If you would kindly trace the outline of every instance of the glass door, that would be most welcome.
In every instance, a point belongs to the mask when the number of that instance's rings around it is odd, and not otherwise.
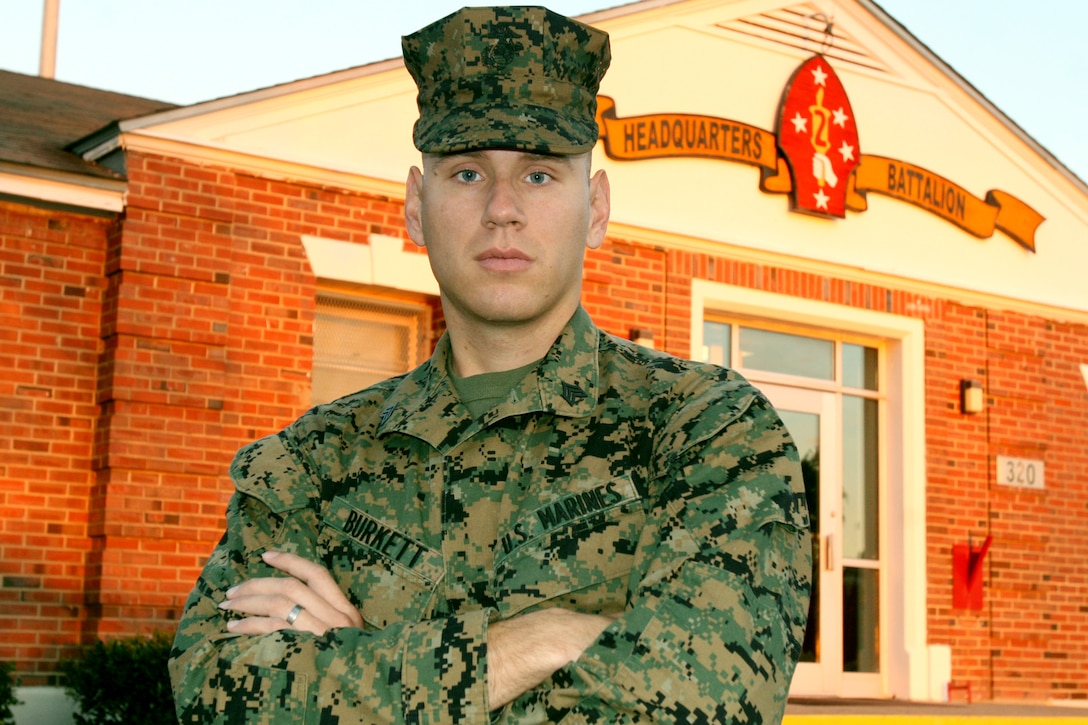
[[[791,686],[791,696],[842,697],[880,697],[880,573],[876,455],[876,401],[830,392],[766,384],[759,386],[775,406],[799,449],[812,527],[813,586],[808,625],[799,666]]]
[[[835,543],[841,539],[841,495],[836,495],[840,478],[841,462],[835,394],[829,392],[772,385],[759,385],[775,407],[794,440],[800,456],[811,522],[813,573],[809,617],[801,658],[791,686],[791,696],[838,696],[842,688],[843,636],[842,599],[843,573]]]
[[[881,646],[884,616],[881,544],[880,457],[880,354],[879,347],[825,331],[806,334],[785,327],[724,320],[704,320],[704,360],[734,367],[764,392],[778,410],[799,449],[812,525],[813,590],[808,627],[800,664],[790,689],[794,696],[839,697],[883,697]]]

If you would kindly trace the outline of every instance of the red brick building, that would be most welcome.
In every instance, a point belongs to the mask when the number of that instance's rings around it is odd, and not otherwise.
[[[1088,187],[870,1],[833,0],[834,36],[825,38],[817,7],[651,0],[586,17],[612,34],[614,62],[602,88],[602,135],[593,161],[611,175],[614,207],[609,241],[587,257],[584,305],[603,328],[682,356],[711,359],[736,367],[768,392],[785,416],[810,465],[819,592],[808,647],[792,691],[802,696],[942,699],[948,680],[970,684],[976,699],[1088,701],[1088,432]],[[424,254],[407,240],[402,221],[403,177],[417,158],[410,141],[415,91],[399,59],[183,108],[0,72],[0,367],[0,661],[16,661],[25,686],[56,686],[56,660],[90,639],[171,629],[199,569],[220,534],[231,486],[225,470],[236,448],[291,421],[312,404],[420,363],[441,331],[441,312]]]

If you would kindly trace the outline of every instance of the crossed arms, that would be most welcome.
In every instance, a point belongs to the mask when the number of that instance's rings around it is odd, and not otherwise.
[[[319,637],[331,629],[346,627],[363,628],[362,616],[342,592],[329,571],[319,564],[289,553],[266,551],[262,558],[272,567],[286,576],[266,577],[248,580],[228,590],[218,608],[248,615],[245,619],[231,619],[226,626],[230,632],[242,635],[266,635],[285,629],[308,632]],[[488,657],[487,680],[489,710],[498,709],[538,685],[563,666],[578,658],[616,617],[583,613],[560,608],[549,608],[491,623],[488,630]],[[296,604],[303,607],[291,624],[286,620]]]
[[[320,506],[237,493],[228,512],[228,533],[211,558],[188,603],[170,664],[181,723],[382,722],[489,722],[489,710],[502,709],[502,721],[584,719],[613,722],[775,722],[780,718],[807,616],[810,556],[797,457],[769,405],[757,399],[720,431],[673,456],[639,502],[641,522],[618,596],[611,605],[570,611],[577,592],[546,596],[508,616],[500,616],[502,600],[492,606],[464,607],[376,627],[359,616],[366,603],[343,585],[351,570],[327,572],[319,543]],[[284,618],[296,603],[305,607],[290,628]],[[296,471],[283,474],[295,486],[309,475]],[[580,525],[612,527],[613,521],[589,518]],[[771,430],[753,447],[752,430]],[[517,594],[524,601],[532,587],[520,586]],[[580,570],[576,559],[566,570]]]

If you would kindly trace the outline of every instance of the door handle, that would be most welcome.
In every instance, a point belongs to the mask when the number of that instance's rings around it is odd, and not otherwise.
[[[832,559],[833,551],[831,534],[828,534],[823,537],[824,541],[824,554],[823,558],[824,566],[824,570],[829,572],[834,571],[835,568]]]

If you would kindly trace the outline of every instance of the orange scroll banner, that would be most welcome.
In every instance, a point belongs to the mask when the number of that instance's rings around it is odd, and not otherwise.
[[[774,173],[777,163],[776,140],[774,134],[754,126],[716,117],[674,113],[666,113],[617,118],[613,98],[598,95],[597,119],[605,152],[610,158],[627,161],[657,158],[700,157],[740,162],[761,167]]]
[[[729,119],[691,114],[663,113],[617,118],[614,99],[601,95],[598,99],[597,121],[606,156],[616,160],[631,161],[660,158],[698,157],[737,162],[761,167],[760,189],[769,193],[791,193],[794,180],[787,160],[779,155],[775,133]],[[859,164],[850,177],[846,193],[846,208],[863,212],[867,207],[866,192],[872,191],[911,203],[956,225],[978,238],[988,238],[999,228],[1026,250],[1035,252],[1035,231],[1045,218],[1019,199],[999,190],[990,190],[982,200],[952,182],[923,168],[890,158],[861,154]]]
[[[989,238],[997,228],[1003,231],[1028,251],[1035,252],[1034,233],[1044,218],[1036,211],[1015,197],[998,190],[988,191],[985,199],[980,199],[954,183],[923,168],[890,158],[863,154],[854,175],[854,188],[861,194],[872,191],[908,202],[939,216],[979,238]]]

